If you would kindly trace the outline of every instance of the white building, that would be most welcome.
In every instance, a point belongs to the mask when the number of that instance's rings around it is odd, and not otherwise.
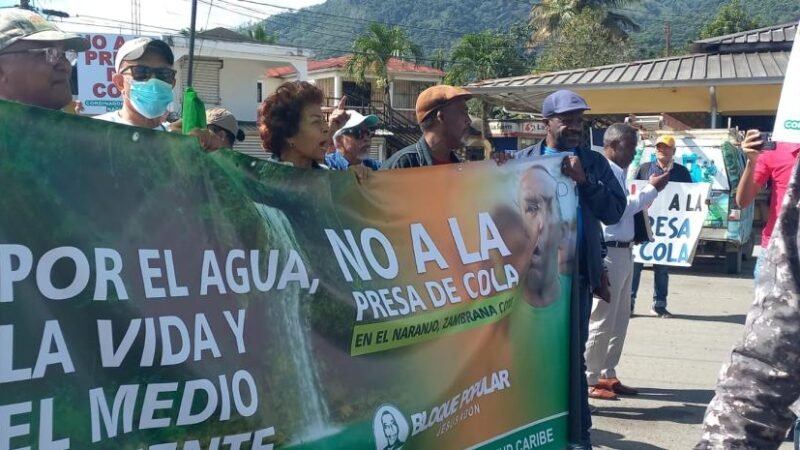
[[[265,76],[267,70],[290,65],[302,79],[306,79],[308,72],[308,60],[310,53],[304,49],[260,43],[234,31],[223,28],[217,28],[197,34],[195,41],[193,86],[207,107],[220,106],[229,110],[236,116],[247,137],[245,141],[236,145],[237,150],[256,156],[265,156],[255,124],[257,109],[262,100],[279,85],[282,81]],[[182,36],[165,36],[164,40],[172,47],[175,58],[175,67],[178,72],[177,95],[182,95],[188,76],[189,38]]]

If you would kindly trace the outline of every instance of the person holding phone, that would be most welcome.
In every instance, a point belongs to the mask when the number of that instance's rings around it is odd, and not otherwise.
[[[754,277],[758,276],[762,263],[764,252],[768,245],[779,214],[800,149],[800,144],[796,144],[770,141],[766,132],[762,133],[757,130],[748,130],[741,145],[747,161],[736,192],[736,201],[740,208],[745,208],[752,203],[759,192],[767,183],[771,181],[772,188],[769,211],[767,221],[762,233],[761,245],[762,249],[755,266]]]

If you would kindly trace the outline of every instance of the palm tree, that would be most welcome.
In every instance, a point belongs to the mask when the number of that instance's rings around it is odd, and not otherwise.
[[[248,30],[247,31],[247,36],[256,41],[266,44],[275,44],[277,41],[277,37],[271,33],[267,33],[266,29],[263,24],[258,24]]]
[[[522,52],[520,48],[525,37],[512,32],[504,33],[487,30],[482,32],[465,34],[452,51],[450,58],[449,70],[443,82],[453,85],[462,85],[470,82],[494,78],[520,75],[528,73],[530,68],[530,61]],[[483,125],[482,133],[485,139],[489,134],[488,125],[488,116],[491,111],[490,106],[485,100],[481,99],[481,118]]]
[[[388,106],[390,102],[390,76],[388,72],[388,65],[391,58],[411,59],[416,65],[423,56],[422,48],[411,41],[407,34],[397,26],[391,28],[379,23],[373,22],[368,27],[367,32],[356,39],[353,44],[353,55],[348,61],[345,68],[348,74],[354,77],[358,83],[365,84],[367,73],[376,76],[378,86],[384,89],[384,106]]]
[[[532,42],[538,44],[557,34],[561,26],[578,15],[586,8],[595,10],[597,14],[603,14],[603,26],[616,36],[627,38],[629,31],[636,31],[640,29],[639,25],[626,15],[611,10],[629,6],[641,0],[543,0],[531,9],[531,25],[537,30],[532,37]]]

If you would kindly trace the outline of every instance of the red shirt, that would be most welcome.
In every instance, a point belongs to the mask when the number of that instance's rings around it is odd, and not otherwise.
[[[755,170],[755,181],[761,186],[766,185],[768,181],[772,180],[772,192],[770,200],[770,208],[768,218],[762,234],[761,248],[766,248],[781,210],[782,203],[792,175],[794,166],[800,151],[800,144],[778,142],[775,151],[765,151],[758,158]]]

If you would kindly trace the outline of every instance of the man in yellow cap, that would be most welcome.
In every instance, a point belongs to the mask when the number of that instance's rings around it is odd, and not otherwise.
[[[468,113],[466,102],[472,96],[470,92],[461,88],[445,85],[438,85],[427,89],[419,95],[416,105],[416,117],[423,134],[422,138],[415,144],[400,150],[386,160],[382,169],[391,169],[417,167],[444,164],[457,163],[461,161],[454,152],[463,147],[471,127],[471,119]]]
[[[641,164],[636,179],[648,181],[652,175],[659,176],[669,171],[669,182],[676,183],[689,183],[693,181],[687,168],[674,162],[676,147],[674,136],[662,135],[656,141],[656,159],[654,163],[648,162]],[[651,313],[655,316],[663,318],[671,318],[672,314],[667,310],[668,283],[669,279],[668,266],[654,265],[654,292]],[[637,262],[634,268],[634,273],[632,282],[631,305],[631,311],[633,311],[643,265]]]

